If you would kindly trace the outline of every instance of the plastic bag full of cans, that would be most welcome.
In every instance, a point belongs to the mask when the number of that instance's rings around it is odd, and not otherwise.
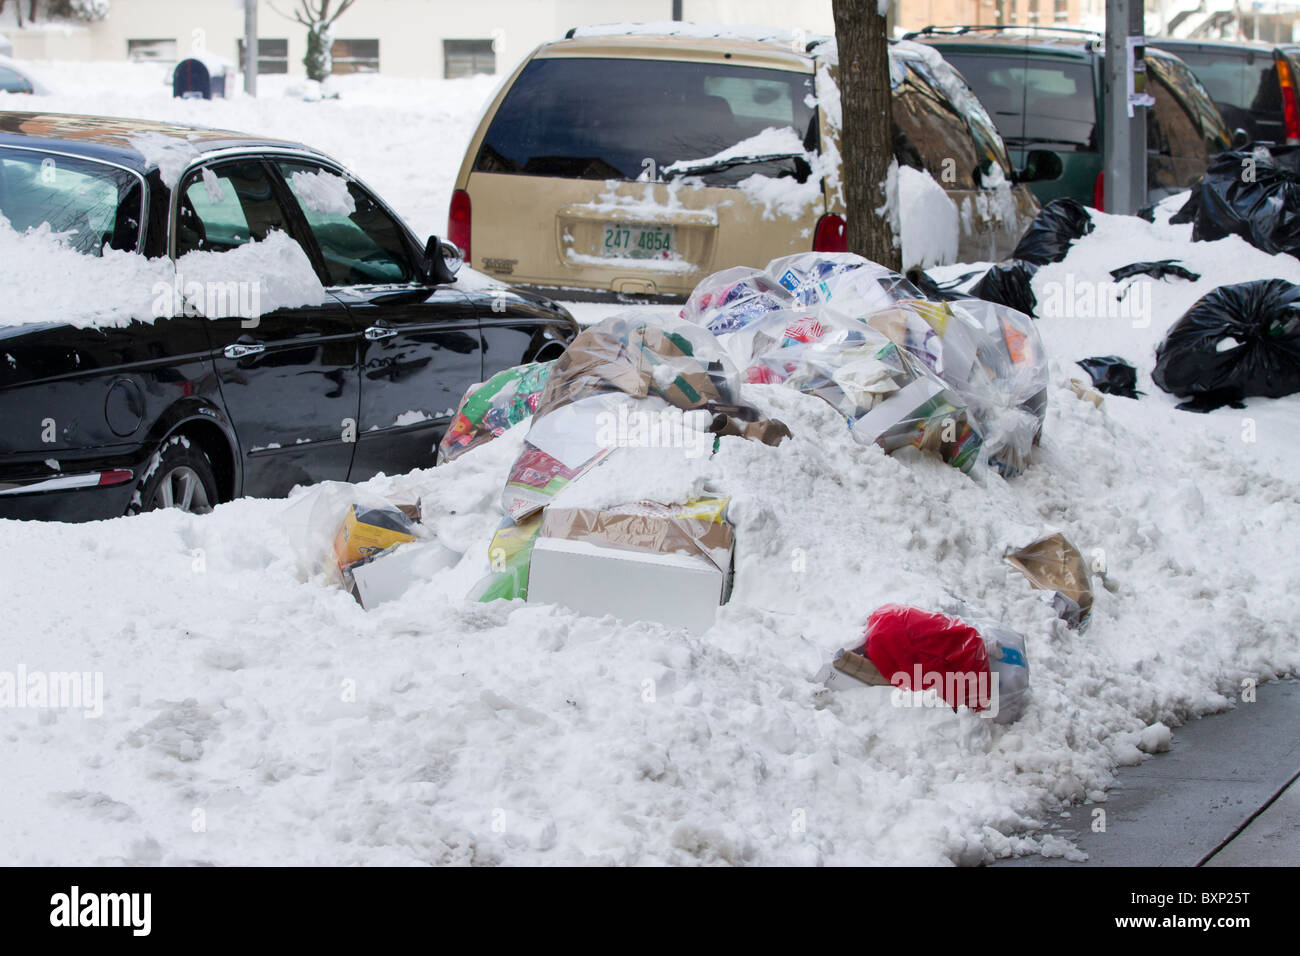
[[[976,299],[931,301],[902,276],[864,258],[849,253],[805,253],[773,260],[764,271],[740,266],[708,277],[695,288],[681,316],[714,332],[750,382],[781,384],[822,397],[843,413],[856,440],[880,444],[888,453],[909,446],[932,451],[966,473],[988,465],[1008,477],[1026,468],[1046,413],[1047,360],[1038,331],[1029,317],[1005,306]]]

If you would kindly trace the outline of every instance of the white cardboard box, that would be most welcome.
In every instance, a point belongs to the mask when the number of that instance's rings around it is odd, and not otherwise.
[[[603,547],[586,542],[539,537],[532,551],[528,588],[528,602],[560,604],[588,616],[612,615],[625,621],[643,620],[683,627],[700,634],[711,627],[724,594],[726,575],[710,561],[702,556],[674,553],[648,553]]]

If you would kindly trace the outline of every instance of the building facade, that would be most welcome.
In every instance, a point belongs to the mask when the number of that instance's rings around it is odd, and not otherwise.
[[[446,77],[506,71],[540,43],[560,37],[572,26],[627,21],[643,22],[671,20],[673,0],[481,0],[476,4],[449,0],[358,0],[334,25],[334,72],[376,71],[399,76]],[[15,58],[30,60],[155,60],[169,63],[199,53],[240,63],[244,25],[243,0],[113,0],[106,19],[85,25],[38,23],[19,30],[0,27],[13,42]],[[683,0],[685,20],[725,24],[753,23],[825,33],[834,32],[830,0]],[[291,14],[298,0],[259,0],[259,72],[303,75],[307,30],[279,11]]]

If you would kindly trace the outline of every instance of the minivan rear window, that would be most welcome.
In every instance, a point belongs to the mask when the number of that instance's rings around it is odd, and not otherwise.
[[[475,171],[587,179],[648,179],[673,162],[705,159],[770,128],[792,128],[812,151],[817,148],[812,75],[786,70],[679,61],[614,58],[536,58],[526,66],[512,86],[493,119],[475,161]],[[733,185],[754,174],[799,173],[793,161],[769,162],[707,172],[701,177],[710,185]]]
[[[1091,65],[1085,61],[1028,60],[1025,56],[1004,57],[962,53],[943,48],[944,57],[961,72],[991,116],[1009,148],[1030,148],[1042,144],[1073,146],[1076,150],[1090,151],[1098,149],[1096,131],[1096,99]]]
[[[1171,47],[1171,51],[1175,53],[1190,67],[1216,103],[1227,104],[1241,109],[1280,110],[1281,105],[1274,58],[1271,52],[1248,50],[1239,51],[1216,49],[1212,51],[1204,51],[1193,48]]]

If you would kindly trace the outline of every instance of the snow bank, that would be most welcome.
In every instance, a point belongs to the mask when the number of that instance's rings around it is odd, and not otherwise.
[[[253,242],[224,253],[193,252],[174,262],[165,258],[149,259],[134,253],[106,249],[101,257],[79,254],[45,226],[20,234],[0,215],[0,326],[54,322],[80,327],[114,327],[178,314],[188,301],[195,307],[208,301],[208,291],[222,286],[222,302],[230,301],[224,294],[230,283],[246,286],[243,303],[256,303],[256,316],[281,308],[322,304],[327,297],[307,256],[296,242],[284,233],[273,232],[263,242]]]
[[[346,490],[330,485],[285,501],[241,500],[200,519],[172,512],[81,526],[1,522],[0,573],[13,667],[104,672],[103,717],[58,710],[0,710],[11,778],[0,800],[11,863],[972,863],[1039,847],[1060,854],[1060,839],[1016,836],[1077,800],[1101,799],[1116,767],[1161,744],[1159,727],[1227,706],[1243,681],[1298,668],[1294,561],[1278,560],[1282,531],[1300,521],[1297,489],[1228,442],[1184,428],[1175,443],[1139,415],[1126,422],[1071,396],[1058,377],[1037,462],[1017,481],[979,484],[934,459],[889,457],[854,442],[826,403],[779,387],[747,386],[743,397],[791,425],[796,438],[776,448],[726,437],[712,459],[620,453],[572,488],[574,503],[643,497],[673,500],[708,488],[730,495],[738,542],[735,595],[703,637],[650,624],[587,619],[548,605],[466,603],[463,596],[484,572],[504,473],[520,447],[526,424],[442,468],[367,483],[371,492],[420,494],[439,538],[467,556],[395,602],[365,613],[320,570],[325,534],[346,506]],[[956,595],[1025,634],[1035,682],[1027,715],[1007,728],[962,711],[893,707],[889,689],[826,694],[810,678],[835,648],[855,640],[869,611],[888,601],[937,607]],[[1049,530],[1061,530],[1100,568],[1091,627],[1085,635],[1069,630],[1000,556]]]

